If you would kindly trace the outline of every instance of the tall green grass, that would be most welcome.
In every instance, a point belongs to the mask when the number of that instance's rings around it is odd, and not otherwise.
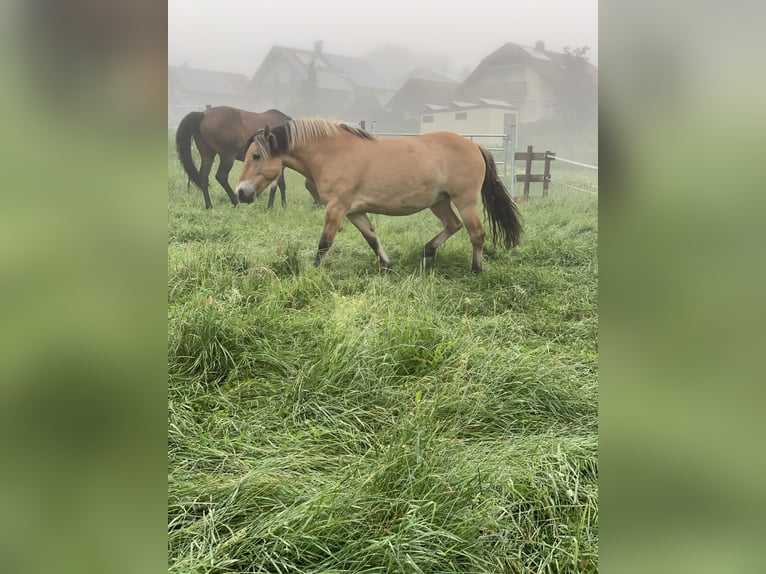
[[[314,209],[298,175],[288,176],[288,207],[265,211],[265,199],[233,209],[216,182],[210,187],[215,209],[205,212],[199,190],[186,191],[186,182],[172,156],[169,163],[168,288],[168,479],[169,571],[180,573],[398,573],[597,572],[598,505],[597,500],[597,203],[585,194],[557,193],[519,205],[527,228],[522,246],[510,252],[487,246],[483,276],[470,275],[471,244],[463,230],[440,248],[434,269],[422,271],[419,259],[423,244],[440,230],[430,212],[399,218],[370,216],[395,269],[382,274],[370,249],[356,229],[345,222],[321,270],[312,266],[324,212]]]

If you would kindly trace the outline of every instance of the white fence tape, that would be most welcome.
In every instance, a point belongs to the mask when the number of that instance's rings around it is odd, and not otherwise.
[[[598,166],[596,166],[575,161],[562,158],[558,156],[546,156],[553,160],[571,164],[588,168],[598,170]]]

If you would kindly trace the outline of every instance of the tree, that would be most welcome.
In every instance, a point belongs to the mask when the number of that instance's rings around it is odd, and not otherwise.
[[[567,128],[578,130],[595,124],[597,113],[598,97],[596,79],[590,68],[587,54],[588,46],[572,49],[564,47],[563,76],[557,92],[558,108],[558,115]]]

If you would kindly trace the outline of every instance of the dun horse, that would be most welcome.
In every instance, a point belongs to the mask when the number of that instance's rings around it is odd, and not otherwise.
[[[488,217],[490,235],[493,242],[500,240],[506,249],[519,244],[522,228],[518,210],[497,174],[493,158],[487,150],[454,133],[438,132],[409,137],[379,139],[365,131],[345,124],[321,119],[295,119],[271,128],[267,126],[248,140],[244,165],[237,184],[237,195],[243,200],[259,196],[280,173],[284,164],[315,182],[319,198],[326,206],[325,221],[315,261],[318,266],[329,250],[344,215],[360,231],[377,256],[383,268],[390,268],[390,262],[366,214],[407,215],[429,208],[443,224],[443,230],[425,244],[423,251],[424,263],[432,264],[437,247],[465,225],[472,244],[472,272],[482,272],[482,256],[485,234],[477,209],[480,194]],[[453,203],[462,217],[462,223],[452,208]]]
[[[281,123],[290,120],[289,116],[273,109],[263,113],[256,113],[230,107],[221,106],[209,108],[204,112],[191,112],[181,120],[176,133],[176,149],[182,165],[189,178],[203,193],[206,208],[212,208],[208,187],[208,177],[216,154],[221,158],[215,178],[227,193],[233,205],[238,205],[237,196],[229,185],[228,177],[235,160],[243,161],[244,155],[244,145],[250,135],[270,124]],[[279,177],[272,187],[268,204],[269,209],[273,206],[277,185],[280,189],[282,205],[286,206],[284,173],[280,172]],[[195,166],[191,151],[191,141],[193,137],[201,158],[199,171]],[[315,203],[319,202],[313,187],[307,180],[306,187],[314,199]]]

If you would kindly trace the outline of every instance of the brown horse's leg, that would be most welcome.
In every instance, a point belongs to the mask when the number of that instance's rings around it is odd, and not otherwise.
[[[270,187],[270,189],[269,196],[267,205],[267,209],[272,209],[273,207],[274,200],[276,195],[277,185],[275,184]]]
[[[202,190],[206,208],[208,209],[212,208],[209,192],[209,187],[208,180],[215,154],[203,140],[195,135],[195,141],[200,155],[201,161],[200,169],[199,171]]]
[[[391,269],[390,261],[385,253],[369,219],[365,213],[357,213],[352,215],[347,215],[347,218],[357,227],[379,259],[381,267],[385,269]]]
[[[228,181],[228,177],[234,163],[234,157],[228,157],[220,156],[220,160],[219,167],[216,173],[216,179],[221,186],[222,186],[229,196],[231,201],[234,206],[238,205],[238,200],[236,194],[230,186]]]
[[[463,225],[452,209],[450,199],[445,199],[438,202],[430,207],[431,211],[435,214],[444,225],[443,230],[428,242],[424,245],[423,256],[424,264],[427,266],[433,263],[435,255],[436,249],[455,233],[461,229]]]
[[[281,172],[275,183],[271,186],[268,200],[267,209],[273,208],[274,201],[276,194],[277,188],[279,188],[281,193],[281,197],[282,207],[286,207],[286,200],[285,191],[286,187],[284,175],[284,166]]]
[[[284,168],[283,168],[277,181],[277,185],[279,188],[281,196],[281,203],[283,208],[287,207],[286,206],[286,185],[284,173]]]
[[[315,265],[319,266],[333,242],[338,229],[342,220],[346,213],[346,208],[335,203],[327,206],[325,213],[325,221],[322,233],[320,239],[317,254],[315,260]]]
[[[305,187],[312,197],[314,201],[314,207],[321,207],[322,203],[317,191],[315,184],[309,179],[305,179]]]
[[[482,258],[485,233],[481,224],[477,209],[477,204],[474,202],[455,202],[466,228],[469,234],[473,249],[472,260],[472,272],[478,274],[482,273]]]

